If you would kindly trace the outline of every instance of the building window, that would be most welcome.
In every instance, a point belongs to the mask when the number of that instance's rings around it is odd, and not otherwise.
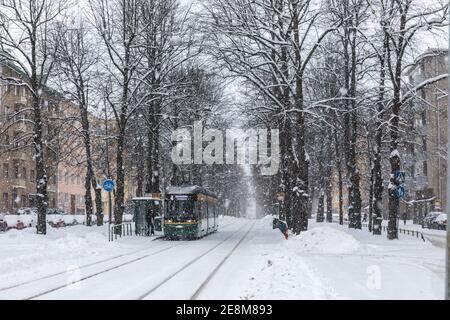
[[[4,163],[3,166],[3,178],[8,179],[9,177],[9,165],[8,163]]]
[[[15,148],[18,148],[20,145],[19,139],[20,137],[20,133],[18,131],[14,131],[13,138],[13,144]]]
[[[27,174],[27,169],[24,167],[22,167],[22,174],[21,178],[24,180],[26,180]]]
[[[27,207],[27,197],[24,195],[22,195],[21,198],[21,207]]]
[[[420,128],[423,127],[423,122],[421,118],[417,118],[415,119],[415,123],[414,127],[416,128]]]
[[[3,135],[2,139],[2,143],[6,146],[8,146],[10,142],[9,135],[6,131]]]
[[[428,172],[427,163],[425,160],[423,163],[423,174],[424,176],[428,176]]]
[[[18,160],[14,160],[13,163],[13,175],[14,179],[19,179],[19,162]]]
[[[9,199],[8,201],[9,196],[8,193],[3,193],[2,199],[3,205],[4,208],[8,209],[9,207]]]
[[[30,182],[35,182],[35,172],[34,170],[30,170]]]
[[[14,118],[16,121],[21,119],[20,112],[20,107],[17,103],[14,107]]]
[[[12,194],[12,208],[17,208],[18,206],[18,202],[21,200],[17,201],[18,199],[17,191],[15,189]]]

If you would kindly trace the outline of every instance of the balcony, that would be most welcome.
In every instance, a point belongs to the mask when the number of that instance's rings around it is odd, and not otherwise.
[[[19,97],[17,102],[21,104],[26,105],[28,102],[26,97],[22,96]]]
[[[25,151],[24,150],[14,151],[14,159],[26,161],[29,160],[31,160],[31,156]]]
[[[20,179],[15,179],[13,182],[13,188],[16,189],[26,189],[27,185],[27,181],[25,179],[19,178]]]

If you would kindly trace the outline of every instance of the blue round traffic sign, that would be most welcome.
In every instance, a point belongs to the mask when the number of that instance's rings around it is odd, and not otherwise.
[[[108,179],[103,182],[103,189],[108,192],[110,192],[114,190],[115,186],[115,184],[113,180]]]
[[[395,190],[395,194],[397,198],[404,198],[406,194],[406,189],[402,186],[398,186]]]

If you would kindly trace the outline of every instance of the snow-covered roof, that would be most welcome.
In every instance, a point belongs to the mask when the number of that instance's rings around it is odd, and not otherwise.
[[[217,196],[213,193],[202,187],[197,185],[182,185],[180,186],[169,186],[167,189],[167,194],[181,195],[192,194],[202,194],[211,196],[217,198]]]
[[[131,200],[133,201],[160,201],[161,199],[162,198],[152,197],[136,197]]]

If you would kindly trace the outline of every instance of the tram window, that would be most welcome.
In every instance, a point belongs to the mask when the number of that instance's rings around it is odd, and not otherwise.
[[[194,213],[197,217],[201,219],[201,214],[202,210],[201,203],[199,202],[195,202],[195,209]]]
[[[195,217],[194,206],[194,201],[190,198],[180,200],[176,199],[168,201],[168,203],[167,214],[169,219],[194,219]]]
[[[206,202],[203,202],[202,205],[202,218],[206,219],[207,217],[207,206]]]

